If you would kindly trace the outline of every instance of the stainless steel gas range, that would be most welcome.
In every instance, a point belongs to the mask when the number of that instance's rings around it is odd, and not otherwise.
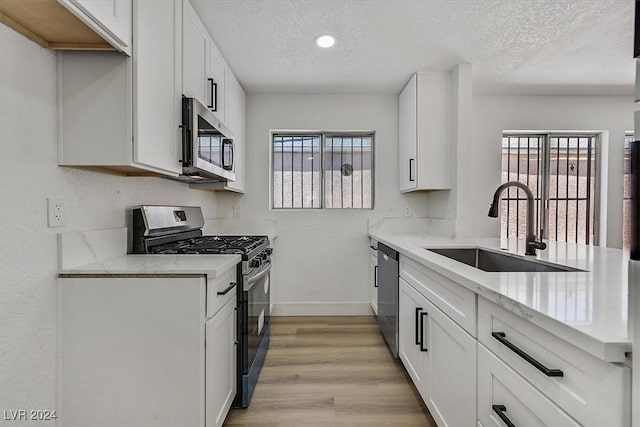
[[[270,275],[272,250],[267,236],[230,236],[224,235],[204,236],[202,232],[204,221],[201,208],[195,207],[155,206],[146,205],[133,208],[132,253],[149,254],[241,254],[242,262],[238,264],[237,303],[237,332],[238,348],[237,354],[238,390],[234,403],[234,407],[247,407],[249,403],[269,346],[270,334]]]

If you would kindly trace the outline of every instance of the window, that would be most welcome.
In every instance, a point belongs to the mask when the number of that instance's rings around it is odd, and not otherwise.
[[[550,240],[590,244],[594,243],[595,233],[596,139],[596,135],[560,134],[518,135],[504,134],[502,141],[502,182],[519,181],[527,184],[534,194],[535,204],[535,229],[538,235]],[[526,197],[516,188],[508,188],[503,195],[501,210],[501,221],[502,237],[520,237],[526,235]]]
[[[277,209],[373,209],[373,133],[320,133],[306,134],[274,133],[272,137],[272,208]]]
[[[630,225],[631,203],[631,144],[634,140],[634,137],[632,133],[627,133],[625,136],[624,150],[623,193],[623,249],[630,249]]]

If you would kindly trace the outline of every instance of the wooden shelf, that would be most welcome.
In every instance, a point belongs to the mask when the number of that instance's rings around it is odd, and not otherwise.
[[[55,0],[1,0],[0,5],[0,21],[31,40],[46,48],[57,50],[115,50],[114,47],[59,3]]]

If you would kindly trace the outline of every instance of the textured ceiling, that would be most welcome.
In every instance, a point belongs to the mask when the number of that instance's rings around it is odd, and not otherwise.
[[[191,0],[208,29],[240,81],[248,92],[284,93],[398,93],[414,71],[421,70],[449,70],[456,64],[466,62],[474,65],[474,92],[502,94],[593,94],[632,95],[635,71],[632,57],[634,0],[526,0],[395,0]],[[333,48],[324,51],[314,46],[314,37],[323,32],[333,33],[338,41]]]

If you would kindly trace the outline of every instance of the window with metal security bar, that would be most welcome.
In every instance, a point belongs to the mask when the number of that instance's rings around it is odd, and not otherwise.
[[[272,137],[272,209],[373,209],[373,157],[374,135],[370,133],[326,133],[304,134],[274,133]]]
[[[533,191],[535,202],[535,228],[537,235],[549,240],[587,244],[594,244],[598,233],[595,227],[597,193],[596,188],[596,135],[558,134],[517,135],[513,134],[504,134],[502,140],[502,182],[519,181],[526,184]],[[526,197],[521,191],[514,188],[508,188],[503,194],[501,205],[501,236],[506,237],[524,237],[526,233]]]
[[[634,140],[634,135],[628,132],[625,136],[624,151],[624,164],[623,187],[623,249],[630,249],[630,225],[631,203],[631,144]]]

